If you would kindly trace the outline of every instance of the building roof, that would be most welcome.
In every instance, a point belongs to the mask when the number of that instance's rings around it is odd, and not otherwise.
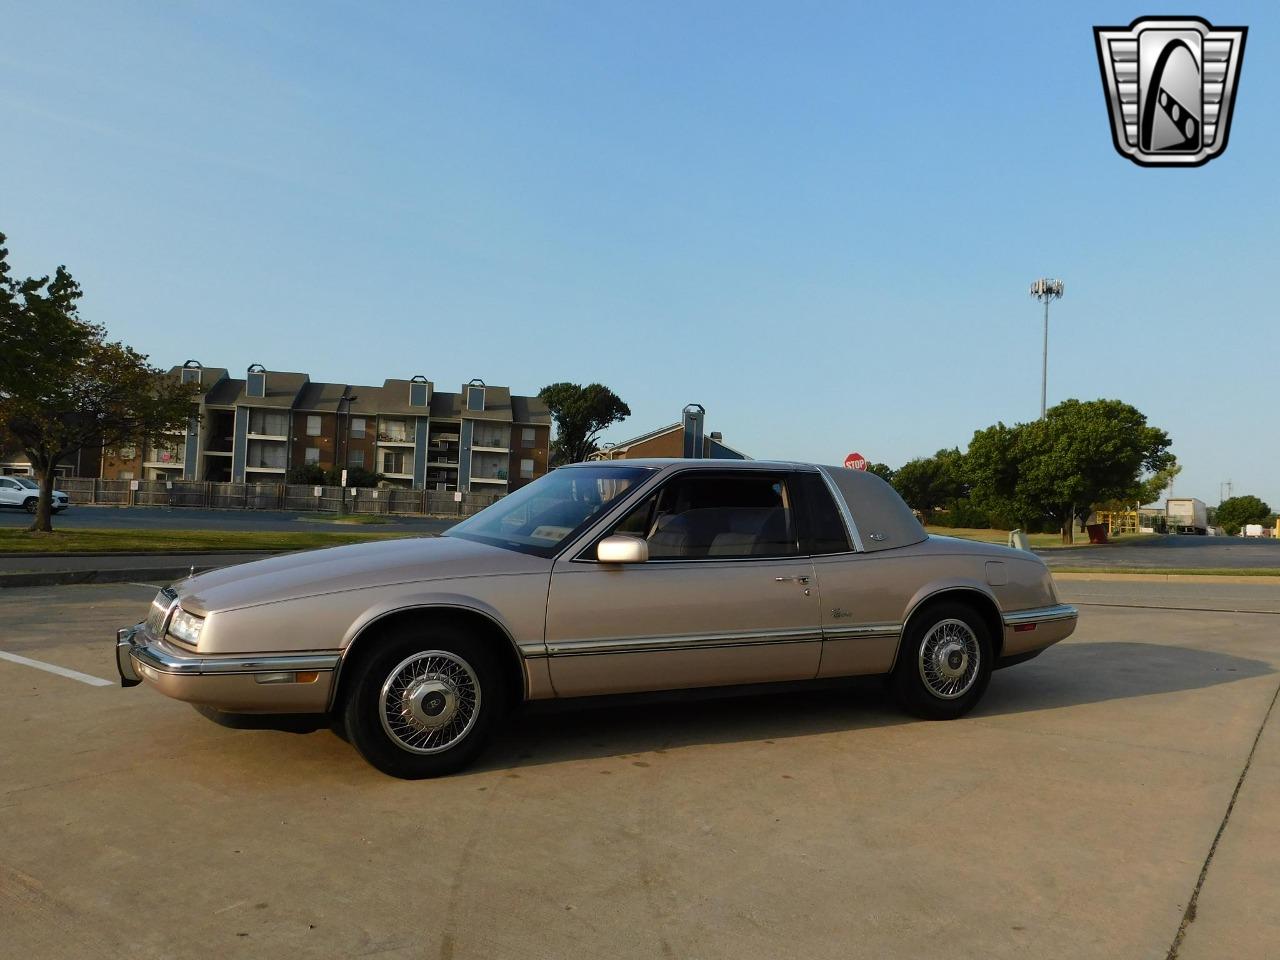
[[[517,395],[511,395],[512,420],[517,423],[541,425],[549,425],[551,421],[551,415],[548,407],[540,398]]]
[[[683,429],[683,425],[678,422],[612,445],[607,448],[603,448],[590,455],[594,459],[606,459],[620,451],[625,452],[630,446],[653,439],[673,431],[679,431]]]
[[[384,381],[379,409],[380,413],[396,413],[416,415],[428,415],[433,384],[429,381],[426,382],[428,394],[428,407],[411,406],[409,402],[412,381],[401,379],[388,379]]]
[[[338,409],[339,402],[347,389],[347,385],[343,384],[316,382],[308,382],[303,388],[294,409],[301,411],[334,412]]]
[[[304,373],[277,371],[266,371],[265,392],[264,397],[249,397],[246,390],[242,390],[236,400],[237,405],[259,407],[292,408],[303,388],[309,381],[309,376]]]
[[[245,387],[247,381],[240,379],[224,378],[217,383],[204,395],[204,403],[208,406],[219,406],[230,407],[234,405]]]
[[[229,371],[225,368],[205,367],[199,367],[201,374],[200,386],[202,395],[207,396],[210,390],[220,381],[227,377]],[[164,376],[174,379],[180,378],[185,365],[179,365],[169,369]]]
[[[434,392],[431,399],[430,414],[431,418],[446,419],[460,419],[462,403],[461,394],[446,392]]]
[[[461,416],[467,419],[504,422],[510,422],[512,418],[512,403],[510,389],[504,386],[493,386],[485,385],[484,390],[484,410],[479,411],[467,409],[465,402],[462,406]],[[463,385],[462,395],[465,396],[466,390],[470,384]]]
[[[350,385],[348,396],[352,398],[351,403],[343,410],[347,412],[364,416],[376,415],[382,407],[383,397],[383,388],[370,385]]]

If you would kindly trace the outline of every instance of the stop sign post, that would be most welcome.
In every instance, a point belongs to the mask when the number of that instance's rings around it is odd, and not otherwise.
[[[867,459],[858,452],[852,452],[845,458],[844,463],[845,468],[862,471],[866,471],[868,464]]]

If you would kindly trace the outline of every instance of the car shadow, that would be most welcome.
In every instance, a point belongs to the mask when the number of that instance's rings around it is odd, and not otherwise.
[[[692,691],[526,704],[474,769],[488,770],[655,752],[702,744],[782,740],[793,737],[921,722],[900,710],[882,677],[865,677],[805,684]],[[1277,672],[1265,662],[1218,652],[1131,642],[1061,644],[1029,662],[995,672],[986,695],[971,716],[990,717],[1205,688]]]
[[[900,710],[882,677],[860,677],[828,681],[535,702],[520,708],[472,770],[479,771],[663,752],[689,746],[720,743],[773,742],[799,737],[922,722]],[[985,697],[971,717],[994,717],[1205,688],[1277,672],[1266,662],[1213,651],[1135,642],[1073,642],[1056,646],[1035,659],[995,673]],[[200,709],[205,716],[230,728],[306,734],[327,730],[345,740],[341,727],[326,716],[230,716]]]

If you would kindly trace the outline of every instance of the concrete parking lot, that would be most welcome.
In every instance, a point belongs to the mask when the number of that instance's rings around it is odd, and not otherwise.
[[[80,673],[70,676],[0,658],[0,954],[32,960],[69,957],[724,958],[762,957],[1259,958],[1280,955],[1280,832],[1274,827],[1280,775],[1280,722],[1272,710],[1280,683],[1280,586],[1067,582],[1061,589],[1084,613],[1078,634],[1036,660],[997,674],[978,713],[957,723],[922,723],[901,716],[875,680],[746,697],[625,702],[592,709],[544,708],[523,715],[476,769],[444,780],[409,783],[383,778],[329,730],[226,729],[145,689],[119,690],[109,647],[114,626],[139,619],[152,591],[128,584],[0,591],[0,653]]]

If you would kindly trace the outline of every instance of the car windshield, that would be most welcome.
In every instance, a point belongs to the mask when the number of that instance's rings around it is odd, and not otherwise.
[[[38,489],[38,485],[30,479],[24,476],[15,476],[10,478],[14,480],[20,485],[29,489]]]
[[[555,471],[520,489],[449,530],[444,536],[459,537],[519,551],[549,557],[556,551],[561,542],[570,539],[590,524],[605,510],[653,472],[647,468],[610,466],[569,467]]]

